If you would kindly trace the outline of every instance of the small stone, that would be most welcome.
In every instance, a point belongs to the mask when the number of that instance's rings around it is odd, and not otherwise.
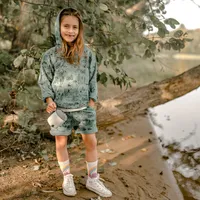
[[[40,165],[35,165],[34,167],[33,165],[33,170],[36,171],[40,169]]]
[[[150,139],[148,139],[148,142],[152,142],[152,140]]]

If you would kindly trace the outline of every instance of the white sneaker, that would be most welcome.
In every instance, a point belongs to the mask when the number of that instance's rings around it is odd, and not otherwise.
[[[72,174],[69,174],[64,176],[64,180],[62,185],[63,189],[63,193],[68,196],[75,196],[77,194],[74,183],[73,176]]]
[[[86,183],[86,188],[96,193],[102,197],[110,197],[112,196],[112,192],[105,187],[103,183],[99,180],[99,173],[98,176],[95,178],[90,178],[89,175]]]

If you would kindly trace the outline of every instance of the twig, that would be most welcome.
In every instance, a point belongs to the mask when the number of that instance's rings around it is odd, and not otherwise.
[[[155,13],[155,11],[153,9],[151,2],[148,0],[147,1],[149,4],[149,6],[151,10],[153,15],[155,16],[154,12]]]
[[[28,4],[42,6],[52,7],[56,7],[58,6],[53,6],[44,4],[38,3],[29,2],[24,0],[20,0],[20,1]]]
[[[194,4],[200,8],[200,5],[198,4],[193,0],[191,0]]]
[[[5,148],[1,150],[0,149],[0,153],[9,148],[18,141],[16,139],[12,144]]]

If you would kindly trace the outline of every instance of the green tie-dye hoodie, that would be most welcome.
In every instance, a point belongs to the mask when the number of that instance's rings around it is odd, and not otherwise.
[[[71,64],[66,61],[58,52],[61,47],[60,25],[59,20],[61,11],[57,17],[55,27],[56,46],[52,48],[45,52],[42,58],[38,83],[41,89],[43,101],[46,102],[46,97],[51,97],[57,105],[59,107],[72,109],[73,108],[80,108],[88,105],[89,99],[91,98],[95,101],[97,101],[97,71],[96,58],[90,49],[86,46],[84,48],[84,52],[79,64]]]

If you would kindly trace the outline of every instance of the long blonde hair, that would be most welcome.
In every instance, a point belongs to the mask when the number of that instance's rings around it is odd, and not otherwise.
[[[61,49],[63,57],[67,60],[70,64],[79,63],[84,50],[83,30],[83,24],[81,18],[81,17],[78,11],[72,8],[67,8],[63,10],[60,15],[60,23],[61,25],[61,20],[63,16],[67,16],[69,15],[77,17],[79,21],[79,32],[77,37],[74,42],[73,40],[73,45],[66,44],[68,43],[62,39],[62,45]]]

